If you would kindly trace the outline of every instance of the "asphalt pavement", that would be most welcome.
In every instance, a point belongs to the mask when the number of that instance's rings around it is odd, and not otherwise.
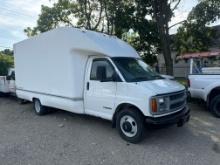
[[[32,103],[19,105],[14,97],[2,98],[0,100],[0,164],[3,165],[103,165],[156,165],[160,164],[165,165],[171,165],[175,164],[182,165],[190,164],[197,165],[220,165],[220,119],[213,117],[206,109],[203,103],[194,102],[189,104],[191,111],[191,118],[190,122],[180,128],[175,126],[167,127],[155,127],[147,126],[144,141],[138,144],[130,144],[120,138],[116,129],[113,129],[110,122],[105,120],[89,116],[80,115],[58,110],[53,113],[40,117],[35,115]]]

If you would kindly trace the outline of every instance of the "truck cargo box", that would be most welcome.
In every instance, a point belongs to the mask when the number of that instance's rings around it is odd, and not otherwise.
[[[29,91],[44,94],[48,94],[60,97],[75,99],[83,98],[84,78],[88,55],[116,56],[128,56],[139,57],[135,50],[126,43],[114,37],[100,33],[67,27],[63,27],[44,33],[32,38],[25,40],[14,45],[15,62],[16,84],[17,90]]]

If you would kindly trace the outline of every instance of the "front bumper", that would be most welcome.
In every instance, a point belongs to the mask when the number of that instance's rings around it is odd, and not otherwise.
[[[182,110],[172,114],[160,117],[146,117],[145,121],[148,123],[156,125],[171,124],[178,124],[176,125],[180,126],[184,125],[184,123],[188,122],[190,118],[190,110],[187,106],[182,109]]]

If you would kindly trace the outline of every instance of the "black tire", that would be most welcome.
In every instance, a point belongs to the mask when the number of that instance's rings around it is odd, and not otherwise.
[[[41,103],[39,99],[34,99],[33,101],[35,113],[40,116],[45,115],[47,113],[46,109]]]
[[[212,112],[216,117],[220,118],[220,95],[215,96],[211,101],[210,106],[211,113]]]
[[[187,92],[187,102],[192,102],[192,100],[190,92]]]
[[[133,108],[127,108],[122,110],[117,114],[116,121],[116,127],[121,137],[125,140],[131,143],[137,143],[141,141],[142,141],[144,132],[144,118],[143,116],[137,109]],[[134,132],[133,129],[133,128],[129,128],[132,127],[136,128]],[[132,121],[133,119],[134,121],[134,122]],[[129,134],[131,136],[128,136]],[[125,118],[127,117],[128,119]],[[131,124],[132,122],[132,126]],[[127,133],[128,135],[126,135]]]
[[[0,97],[8,97],[9,95],[9,93],[6,93],[0,92]]]
[[[4,97],[4,93],[0,92],[0,97]]]
[[[18,98],[17,100],[20,105],[26,104],[28,102],[26,100]]]

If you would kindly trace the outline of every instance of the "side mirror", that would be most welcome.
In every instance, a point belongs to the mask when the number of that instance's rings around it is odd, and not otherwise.
[[[116,82],[121,82],[121,78],[119,76],[115,71],[112,77],[112,80]]]
[[[6,76],[6,80],[11,80],[11,76]]]
[[[106,81],[107,76],[106,75],[106,67],[104,66],[99,66],[97,67],[97,71],[96,75],[97,79],[101,81],[102,82]]]

